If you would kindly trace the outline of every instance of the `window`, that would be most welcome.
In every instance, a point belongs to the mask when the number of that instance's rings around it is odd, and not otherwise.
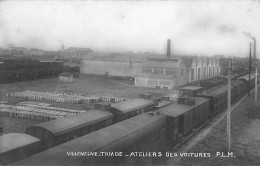
[[[175,75],[176,73],[176,69],[174,69],[166,68],[165,70],[165,74],[168,75]]]
[[[164,69],[162,68],[154,68],[154,72],[152,73],[157,74],[164,74]]]
[[[200,68],[198,68],[198,81],[200,78]]]
[[[195,80],[194,79],[194,69],[191,69],[191,81]]]
[[[184,70],[185,69],[181,68],[181,76],[185,75],[184,74]]]
[[[152,68],[146,67],[142,67],[142,72],[145,73],[152,73]]]

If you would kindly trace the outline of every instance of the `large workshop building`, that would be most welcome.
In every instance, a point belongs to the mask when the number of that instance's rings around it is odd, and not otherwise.
[[[178,86],[181,86],[187,83],[187,77],[186,66],[182,63],[181,59],[173,58],[151,58],[149,59],[143,63],[142,68],[142,72],[137,73],[136,77],[135,78],[135,86],[151,87],[173,89]]]
[[[212,57],[194,56],[181,56],[180,58],[182,59],[184,64],[186,65],[188,73],[188,82],[192,82],[204,79],[209,78],[216,76],[219,76],[221,71],[221,67],[219,63],[219,59],[216,55],[216,57]]]
[[[180,86],[185,85],[188,81],[187,77],[188,77],[185,64],[183,64],[182,60],[174,57],[171,57],[170,52],[170,40],[168,40],[167,43],[167,56],[162,56],[154,58],[150,58],[147,60],[143,62],[141,72],[137,73],[135,79],[135,86],[149,87],[160,88],[173,89]]]

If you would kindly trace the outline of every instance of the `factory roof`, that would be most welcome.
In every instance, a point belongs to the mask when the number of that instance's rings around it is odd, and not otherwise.
[[[195,104],[193,105],[180,104],[176,102],[177,103],[173,103],[166,106],[162,108],[157,110],[159,113],[164,114],[168,116],[175,117],[177,117],[182,114],[192,109],[197,106],[202,104],[208,101],[208,99],[200,97],[190,97],[193,98],[195,100]]]
[[[12,150],[19,148],[23,146],[26,146],[40,141],[40,140],[32,136],[26,134],[20,133],[7,133],[9,134],[5,134],[1,136],[0,137],[0,154],[5,153]]]
[[[83,113],[81,113],[74,115],[69,116],[62,118],[57,119],[42,123],[30,127],[28,128],[35,127],[39,127],[44,129],[48,131],[54,135],[58,135],[72,131],[83,126],[85,126],[90,125],[102,120],[112,117],[112,114],[108,112],[99,110],[90,110]]]
[[[138,98],[136,99],[134,99],[123,102],[112,104],[111,107],[117,109],[122,112],[125,113],[130,111],[133,110],[137,109],[141,107],[154,104],[155,103],[151,100]]]

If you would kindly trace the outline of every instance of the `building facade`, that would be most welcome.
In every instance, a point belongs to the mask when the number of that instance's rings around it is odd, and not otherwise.
[[[188,75],[188,82],[192,82],[208,78],[212,77],[219,76],[221,71],[221,67],[219,63],[219,58],[215,57],[206,57],[200,56],[202,57],[192,56],[183,56],[181,58],[187,67]]]
[[[188,79],[187,78],[187,74],[186,67],[182,62],[182,60],[174,58],[168,58],[151,58],[143,62],[142,66],[141,71],[136,74],[135,81],[135,86],[149,87],[158,88],[162,88],[173,89],[175,88],[186,84]]]

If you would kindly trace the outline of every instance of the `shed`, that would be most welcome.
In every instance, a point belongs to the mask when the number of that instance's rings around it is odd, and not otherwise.
[[[10,133],[0,136],[0,164],[2,165],[6,165],[10,163],[27,157],[37,152],[37,148],[40,141],[40,140],[36,138],[26,134],[20,133]]]
[[[63,82],[73,82],[73,73],[64,72],[59,75],[59,80]]]
[[[49,148],[75,138],[94,131],[112,124],[112,114],[108,112],[99,110],[89,110],[84,113],[80,113],[78,114],[65,117],[42,123],[26,128],[26,133],[30,135],[34,136],[42,140],[42,144],[43,148]]]

